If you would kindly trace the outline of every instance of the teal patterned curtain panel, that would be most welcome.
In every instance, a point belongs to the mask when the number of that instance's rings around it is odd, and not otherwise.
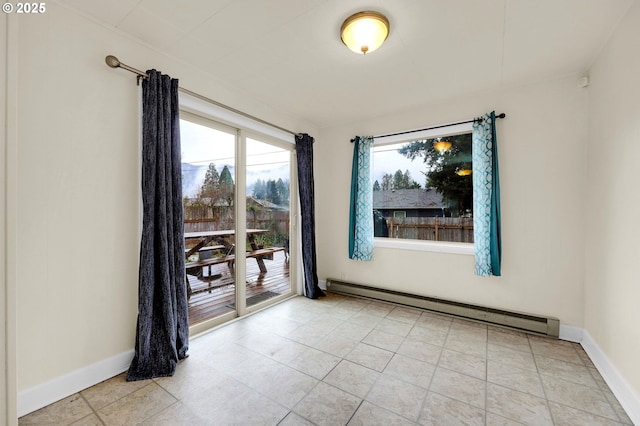
[[[473,163],[473,201],[474,223],[475,267],[476,274],[482,276],[501,276],[501,236],[500,213],[500,195],[497,142],[495,123],[496,117],[494,111],[483,116],[481,122],[474,122],[473,127],[472,149]]]
[[[371,261],[373,257],[374,238],[373,217],[373,200],[371,176],[371,150],[373,143],[373,136],[363,137],[356,136],[354,140],[354,147],[351,188],[349,232],[349,258],[362,261]]]

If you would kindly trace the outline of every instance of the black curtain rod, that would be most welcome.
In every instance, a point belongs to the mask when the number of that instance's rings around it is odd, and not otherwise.
[[[394,136],[413,133],[430,130],[441,128],[449,127],[461,124],[474,123],[476,122],[480,124],[483,120],[482,116],[471,120],[469,120],[458,122],[440,125],[419,129],[400,132],[373,136],[374,139],[377,138],[389,137]],[[506,113],[502,113],[498,115],[495,117],[501,119],[506,117]],[[352,144],[356,139],[351,139]]]
[[[241,111],[206,97],[179,86],[180,91],[204,101],[220,107],[242,116],[277,129],[295,136],[299,136],[302,134],[284,128]],[[129,66],[121,62],[114,55],[109,55],[104,59],[107,65],[112,68],[121,68],[131,72],[137,75],[137,84],[140,85],[140,79],[145,79],[149,77],[145,72]]]

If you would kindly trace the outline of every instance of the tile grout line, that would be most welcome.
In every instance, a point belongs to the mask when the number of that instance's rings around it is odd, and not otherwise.
[[[424,410],[425,406],[427,403],[427,399],[430,393],[434,393],[439,394],[439,393],[432,391],[431,387],[440,363],[441,358],[444,351],[444,347],[448,338],[450,334],[451,328],[453,321],[450,321],[447,328],[446,336],[437,361],[434,365],[433,375],[432,373],[427,389],[426,388],[427,392],[423,401],[420,410],[421,414]],[[420,414],[418,420],[418,422],[420,418]]]
[[[93,413],[100,422],[102,425],[106,425],[102,419],[99,414],[89,402],[86,398],[82,393],[82,391],[81,390],[78,394],[85,402],[91,409]],[[77,421],[85,419],[91,415],[87,415],[81,419],[79,419],[69,424],[71,425]]]
[[[489,330],[487,327],[487,336],[485,348],[485,390],[484,413],[484,422],[485,426],[487,425],[488,411],[489,378],[488,376],[489,356]]]

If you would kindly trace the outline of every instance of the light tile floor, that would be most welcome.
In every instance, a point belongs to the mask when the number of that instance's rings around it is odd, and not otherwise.
[[[579,344],[536,336],[462,320],[415,309],[350,297],[330,294],[317,301],[297,297],[191,340],[189,358],[181,362],[174,377],[128,383],[120,375],[21,418],[20,425],[251,425],[521,425],[619,425],[632,423]]]

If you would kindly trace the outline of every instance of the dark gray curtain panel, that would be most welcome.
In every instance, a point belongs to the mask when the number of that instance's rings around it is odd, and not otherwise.
[[[315,217],[314,185],[313,162],[313,145],[314,139],[307,134],[300,134],[295,136],[296,146],[296,153],[298,173],[299,193],[301,212],[301,224],[302,252],[305,287],[305,296],[312,299],[316,299],[325,295],[318,285],[316,258]]]
[[[178,90],[178,81],[151,69],[142,84],[143,96],[142,194],[143,206],[143,224],[140,254],[138,315],[135,354],[127,375],[127,380],[140,380],[173,375],[179,359],[187,358],[188,342],[188,311],[184,269],[184,246]]]

